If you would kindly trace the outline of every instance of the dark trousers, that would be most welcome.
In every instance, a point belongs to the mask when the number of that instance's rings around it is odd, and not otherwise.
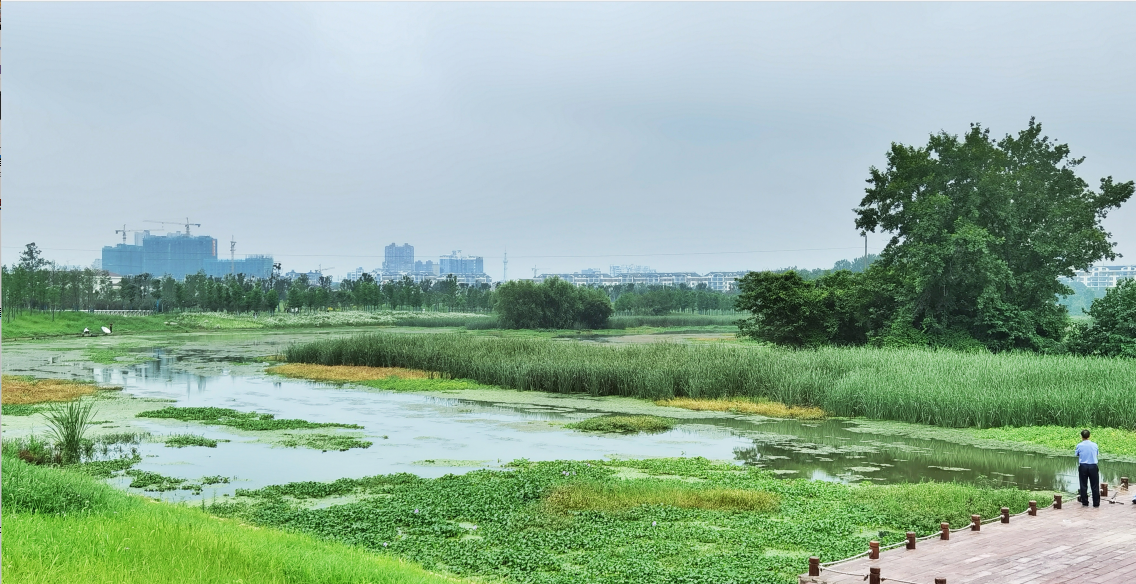
[[[1078,468],[1079,474],[1079,481],[1080,487],[1078,500],[1084,505],[1088,505],[1088,500],[1086,491],[1087,486],[1091,484],[1091,494],[1093,506],[1096,507],[1100,505],[1099,473],[1097,464],[1087,464],[1081,463]]]

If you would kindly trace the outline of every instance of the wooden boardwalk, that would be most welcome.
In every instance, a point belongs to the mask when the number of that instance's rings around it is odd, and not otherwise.
[[[918,584],[935,584],[937,578],[944,578],[947,584],[979,583],[1024,584],[1058,583],[1107,584],[1136,583],[1136,506],[1128,489],[1122,489],[1114,499],[1126,504],[1108,504],[1104,498],[1099,508],[1085,507],[1075,501],[1065,501],[1062,509],[1042,508],[1033,516],[1013,516],[1008,524],[997,522],[982,525],[980,532],[962,531],[951,533],[949,542],[936,538],[918,542],[914,550],[899,548],[881,552],[876,560],[861,558],[822,569],[819,577],[800,576],[801,584],[865,584],[871,568],[879,568],[882,583],[910,582]]]

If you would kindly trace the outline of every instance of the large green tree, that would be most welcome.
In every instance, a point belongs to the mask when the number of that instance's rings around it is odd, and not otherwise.
[[[1056,303],[1057,296],[1073,292],[1057,280],[1102,259],[1115,259],[1114,245],[1101,224],[1106,214],[1133,196],[1133,182],[1117,183],[1110,177],[1101,179],[1096,191],[1073,172],[1084,159],[1072,157],[1068,146],[1043,137],[1041,124],[1031,119],[1026,130],[995,141],[988,130],[974,124],[962,138],[943,132],[932,136],[925,147],[892,144],[885,169],[871,168],[866,194],[857,210],[856,227],[866,231],[881,231],[891,234],[890,241],[868,273],[873,286],[894,296],[875,302],[873,336],[908,327],[934,338],[964,334],[995,350],[1051,347],[1062,335],[1068,321],[1067,311]]]
[[[1083,329],[1075,347],[1081,353],[1094,355],[1136,357],[1136,279],[1126,279],[1107,291],[1103,298],[1096,299],[1088,312],[1092,319],[1092,323]]]

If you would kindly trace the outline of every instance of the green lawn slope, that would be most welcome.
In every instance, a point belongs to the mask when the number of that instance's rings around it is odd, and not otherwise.
[[[244,525],[236,521],[214,518],[194,508],[150,501],[118,491],[87,476],[70,471],[31,466],[8,454],[2,458],[4,545],[2,567],[5,581],[27,583],[139,584],[288,583],[337,584],[384,583],[429,584],[453,581],[399,560],[301,534]]]

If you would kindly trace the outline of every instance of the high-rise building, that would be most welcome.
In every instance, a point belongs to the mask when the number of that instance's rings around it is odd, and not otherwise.
[[[444,255],[440,257],[440,275],[444,276],[448,274],[462,275],[471,274],[484,274],[483,258],[479,256],[466,256],[462,255],[460,250],[456,250],[449,255]]]
[[[209,236],[191,236],[177,232],[168,235],[136,234],[136,245],[121,244],[103,247],[101,265],[104,270],[121,276],[131,276],[147,273],[155,277],[170,276],[176,279],[184,279],[186,275],[202,272],[208,275],[220,277],[230,273],[265,278],[271,276],[273,257],[264,255],[250,256],[240,260],[217,259],[217,240]]]
[[[399,273],[409,273],[414,271],[414,247],[407,243],[400,246],[392,242],[392,243],[384,248],[384,253],[383,272],[388,274]]]

